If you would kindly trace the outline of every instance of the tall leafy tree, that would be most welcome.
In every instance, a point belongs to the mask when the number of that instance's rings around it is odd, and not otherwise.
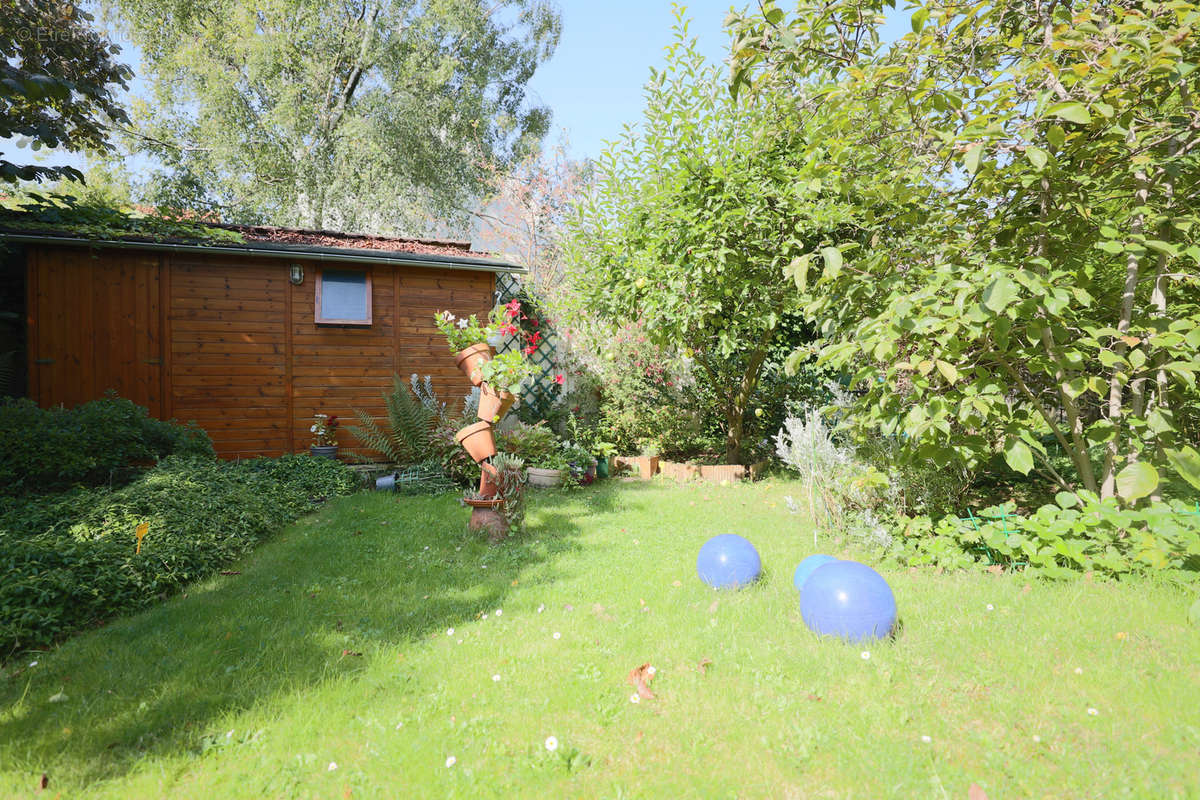
[[[58,147],[73,151],[103,151],[109,148],[109,123],[128,121],[114,94],[118,88],[125,88],[132,74],[128,68],[112,60],[121,50],[92,26],[92,17],[79,9],[75,3],[58,0],[6,0],[0,3],[0,137],[10,138],[21,147]],[[84,179],[79,171],[69,166],[18,164],[0,156],[0,181],[11,183],[63,178]]]
[[[1200,458],[1179,432],[1197,417],[1196,375],[1200,370],[1200,248],[1195,243],[1200,172],[1200,115],[1195,107],[1200,49],[1200,9],[1192,2],[1095,2],[1075,0],[928,2],[914,8],[911,33],[891,48],[878,47],[881,2],[837,0],[820,4],[801,3],[791,17],[769,2],[753,15],[731,18],[737,37],[730,85],[736,94],[790,91],[804,104],[825,108],[832,135],[857,162],[879,164],[900,145],[919,161],[919,169],[892,172],[890,191],[918,208],[906,230],[874,228],[871,248],[841,247],[833,260],[813,250],[808,312],[824,323],[823,362],[854,372],[861,398],[853,421],[861,428],[902,435],[912,454],[941,461],[979,461],[998,451],[1020,473],[1040,468],[1059,486],[1132,502],[1156,494],[1166,465],[1200,488]],[[1067,454],[1073,467],[1066,475],[1054,470],[1053,450]]]
[[[820,133],[808,121],[783,111],[791,102],[750,104],[730,96],[720,69],[699,55],[681,20],[663,72],[653,72],[646,88],[647,105],[641,127],[631,128],[596,164],[597,179],[572,219],[567,251],[578,299],[587,310],[616,321],[637,319],[658,344],[694,360],[696,379],[708,383],[719,398],[728,461],[741,462],[748,411],[754,407],[765,362],[786,318],[802,304],[789,276],[793,262],[824,243],[848,236],[846,199],[826,190],[804,143]]]
[[[432,219],[463,221],[464,207],[484,186],[487,162],[506,164],[543,136],[548,124],[549,110],[527,102],[525,87],[538,65],[552,54],[560,33],[559,13],[545,0],[448,0],[431,4],[410,0],[267,0],[261,3],[244,0],[105,0],[142,51],[150,92],[133,106],[136,128],[132,143],[164,166],[151,188],[158,203],[212,209],[225,219],[394,233],[426,232]]]

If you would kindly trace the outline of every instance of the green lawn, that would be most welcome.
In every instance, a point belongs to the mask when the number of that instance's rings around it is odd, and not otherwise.
[[[1200,797],[1200,629],[1187,626],[1188,593],[1153,582],[1030,584],[1020,576],[884,572],[896,595],[904,628],[896,642],[857,646],[818,640],[803,626],[790,573],[812,549],[811,529],[787,512],[781,497],[798,487],[768,482],[749,486],[611,484],[570,494],[534,493],[525,535],[498,547],[479,542],[465,532],[466,513],[452,497],[409,499],[374,493],[341,499],[287,529],[234,569],[154,609],[74,638],[59,649],[9,664],[0,685],[0,797],[80,797],[696,797],[963,798],[974,781],[991,797]],[[694,576],[695,554],[706,537],[739,531],[757,544],[767,571],[760,585],[735,593],[714,593]],[[632,704],[629,671],[647,661],[656,667],[652,698]],[[37,792],[44,772],[50,792]]]

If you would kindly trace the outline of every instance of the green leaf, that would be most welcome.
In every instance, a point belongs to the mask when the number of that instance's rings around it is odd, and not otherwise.
[[[1000,276],[991,282],[984,290],[982,300],[984,306],[995,313],[1000,313],[1018,297],[1019,289],[1013,281],[1004,276]]]
[[[769,8],[764,14],[766,21],[772,25],[777,25],[784,19],[784,12],[778,8]]]
[[[1041,171],[1048,162],[1048,154],[1043,150],[1039,148],[1030,146],[1025,148],[1025,155],[1037,171]]]
[[[1128,503],[1132,503],[1141,498],[1147,496],[1156,489],[1159,484],[1159,476],[1157,470],[1147,462],[1135,462],[1127,466],[1116,475],[1116,484],[1117,494]]]
[[[1086,106],[1081,103],[1074,101],[1070,101],[1056,104],[1047,109],[1047,115],[1054,116],[1067,121],[1079,124],[1087,124],[1091,122],[1091,116]]]
[[[798,291],[803,292],[806,290],[808,281],[808,271],[812,256],[811,254],[806,254],[792,260],[785,270],[785,275],[790,275],[793,279],[796,287]]]
[[[825,263],[824,277],[830,278],[837,277],[840,273],[843,263],[843,259],[841,251],[835,247],[824,247],[820,251]]]
[[[1117,254],[1124,251],[1124,245],[1120,242],[1112,240],[1105,240],[1100,242],[1096,243],[1095,247],[1111,254]]]
[[[1074,492],[1061,491],[1054,495],[1057,503],[1062,509],[1067,509],[1075,507],[1080,502],[1078,497]]]
[[[928,17],[930,12],[928,7],[922,7],[913,14],[911,20],[911,25],[913,33],[920,33]]]
[[[955,366],[940,359],[936,361],[936,366],[939,372],[948,383],[953,384],[957,382],[959,377],[959,373]]]
[[[1165,453],[1171,465],[1180,476],[1194,487],[1200,491],[1200,453],[1190,446],[1185,446],[1179,449],[1167,449]]]
[[[966,150],[964,158],[964,166],[968,173],[974,175],[978,170],[983,148],[983,144],[977,143],[972,145]]]
[[[1011,438],[1006,442],[1004,451],[1006,461],[1010,467],[1021,474],[1028,475],[1033,466],[1032,452],[1029,447],[1017,438]]]

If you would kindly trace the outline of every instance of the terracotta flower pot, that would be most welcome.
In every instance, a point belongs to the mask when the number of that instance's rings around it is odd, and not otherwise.
[[[492,428],[490,422],[478,422],[467,426],[457,432],[455,441],[464,448],[477,464],[497,453],[495,445]]]
[[[473,385],[478,386],[482,383],[482,376],[479,368],[481,364],[491,359],[492,351],[487,343],[478,343],[456,353],[454,357],[456,366],[467,376]]]
[[[497,422],[505,416],[515,402],[516,395],[502,389],[497,395],[488,383],[483,383],[480,387],[480,393],[477,416],[479,420],[491,423]]]
[[[479,494],[486,498],[495,498],[499,492],[499,476],[497,471],[491,464],[485,463],[481,463],[481,477],[479,487]]]

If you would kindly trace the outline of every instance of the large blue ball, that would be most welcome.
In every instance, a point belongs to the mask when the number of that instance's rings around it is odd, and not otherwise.
[[[870,639],[887,637],[893,629],[898,614],[894,596],[886,581],[876,571],[861,563],[850,561],[837,561],[819,566],[808,578],[800,595],[801,614],[806,625],[817,634],[835,636],[854,642]]]
[[[819,567],[827,563],[835,562],[839,560],[832,556],[824,554],[817,554],[808,557],[801,561],[794,572],[793,581],[794,586],[798,592],[802,592],[805,583],[810,575]]]
[[[751,583],[758,578],[761,572],[761,560],[753,545],[743,537],[733,534],[722,534],[709,539],[702,547],[698,556],[696,566],[698,575],[703,582],[717,589],[737,588]]]

